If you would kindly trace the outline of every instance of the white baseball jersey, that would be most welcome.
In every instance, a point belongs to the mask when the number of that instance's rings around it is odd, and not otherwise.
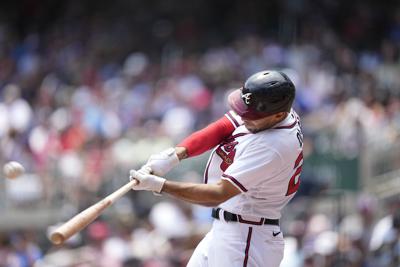
[[[242,123],[241,118],[231,111],[226,114],[228,118],[236,127],[232,135],[214,149],[208,161],[204,176],[204,183],[214,183],[222,179],[228,180],[242,192],[218,206],[224,210],[244,216],[274,219],[280,219],[282,209],[294,196],[300,183],[299,178],[302,168],[303,161],[302,146],[302,134],[300,126],[300,120],[293,108],[288,116],[281,122],[270,129],[255,133],[250,133]]]
[[[219,219],[214,219],[212,229],[198,245],[188,263],[187,267],[278,267],[283,257],[284,241],[279,225],[262,224],[260,218],[279,219],[281,215],[281,210],[295,194],[300,183],[299,178],[303,162],[302,149],[302,136],[299,118],[296,113],[292,110],[287,118],[273,128],[253,134],[249,132],[241,122],[240,117],[229,111],[226,115],[236,127],[234,132],[213,150],[206,168],[204,178],[206,183],[215,183],[221,179],[226,179],[239,189],[241,193],[219,205],[221,209]],[[223,210],[240,215],[239,222],[227,222],[222,215]]]

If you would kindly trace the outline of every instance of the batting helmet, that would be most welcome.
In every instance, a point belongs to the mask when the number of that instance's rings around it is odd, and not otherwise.
[[[294,85],[287,75],[280,71],[272,71],[266,70],[254,74],[247,79],[243,87],[232,92],[228,97],[228,101],[231,108],[239,115],[244,118],[251,119],[258,119],[280,112],[285,111],[289,112],[291,108],[295,95],[295,87]]]

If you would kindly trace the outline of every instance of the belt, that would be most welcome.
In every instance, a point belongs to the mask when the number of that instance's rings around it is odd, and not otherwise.
[[[249,224],[260,225],[264,224],[271,225],[275,225],[279,226],[279,219],[275,219],[261,218],[260,221],[250,221],[243,219],[241,215],[234,214],[227,211],[223,210],[223,216],[225,221],[236,222],[244,223]],[[216,219],[220,219],[220,212],[221,208],[214,208],[213,207],[211,216]]]

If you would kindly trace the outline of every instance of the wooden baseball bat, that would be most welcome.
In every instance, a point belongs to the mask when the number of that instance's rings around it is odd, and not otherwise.
[[[123,186],[100,201],[94,204],[76,215],[68,221],[55,230],[50,236],[50,240],[53,244],[58,245],[63,243],[73,235],[80,231],[97,218],[103,211],[117,200],[122,196],[131,190],[132,186],[136,184],[137,180],[133,179],[133,180]]]

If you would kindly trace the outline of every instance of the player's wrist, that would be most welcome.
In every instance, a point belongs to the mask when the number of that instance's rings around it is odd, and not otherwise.
[[[185,147],[177,146],[179,147],[175,147],[175,153],[179,161],[180,161],[188,157],[188,155],[187,148]]]
[[[149,190],[151,191],[155,192],[153,193],[161,194],[163,188],[166,181],[166,179],[162,177],[156,176],[154,176],[154,181],[151,189]]]

